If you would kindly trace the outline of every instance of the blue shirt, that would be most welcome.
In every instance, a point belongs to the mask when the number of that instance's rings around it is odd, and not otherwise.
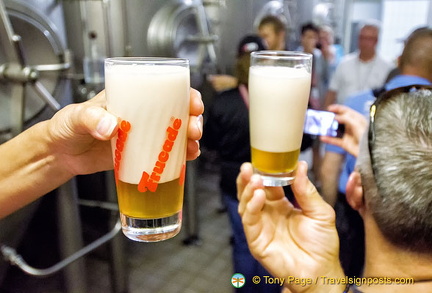
[[[354,171],[356,160],[356,158],[341,148],[333,145],[326,145],[326,151],[337,153],[345,156],[345,160],[343,168],[339,178],[338,189],[340,193],[346,193],[346,185],[350,174]],[[348,98],[344,104],[349,107],[360,113],[368,118],[369,116],[369,111],[370,107],[375,100],[372,90],[368,90],[352,96]],[[401,87],[418,84],[419,85],[431,85],[431,82],[427,79],[416,76],[408,75],[398,75],[392,79],[384,86],[386,91],[396,88]]]

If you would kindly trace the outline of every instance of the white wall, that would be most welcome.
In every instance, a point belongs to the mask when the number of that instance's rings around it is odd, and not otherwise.
[[[432,0],[384,0],[381,18],[382,24],[382,29],[380,41],[379,51],[382,56],[390,61],[396,60],[403,50],[403,41],[415,28],[428,25],[428,17]]]

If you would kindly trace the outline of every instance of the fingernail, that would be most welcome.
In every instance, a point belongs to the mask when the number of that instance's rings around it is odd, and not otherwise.
[[[198,129],[199,130],[201,135],[203,134],[203,116],[201,115],[200,114],[197,118],[196,125]]]
[[[112,133],[116,127],[118,123],[117,117],[114,116],[114,115],[106,113],[104,116],[99,122],[97,126],[96,130],[101,136],[105,137],[109,137]]]

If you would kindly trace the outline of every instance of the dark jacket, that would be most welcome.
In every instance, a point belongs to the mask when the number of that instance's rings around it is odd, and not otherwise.
[[[239,172],[242,162],[251,162],[249,124],[249,117],[247,108],[238,89],[225,91],[217,95],[207,112],[203,136],[200,142],[206,148],[217,151],[221,162],[221,170],[220,185],[222,192],[231,194],[236,197],[236,178]]]

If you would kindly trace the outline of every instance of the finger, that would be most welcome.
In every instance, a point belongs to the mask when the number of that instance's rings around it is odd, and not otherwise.
[[[72,104],[65,107],[63,111],[56,113],[53,118],[52,121],[55,125],[54,131],[61,137],[69,137],[77,135],[90,135],[99,140],[108,140],[114,136],[118,128],[118,118],[99,106],[94,106],[94,104],[85,102],[80,104]]]
[[[342,114],[346,112],[350,108],[346,106],[338,104],[333,104],[328,106],[327,110],[336,114]]]
[[[331,144],[340,147],[342,147],[343,143],[343,140],[341,138],[326,136],[320,136],[320,141],[327,144]]]
[[[332,208],[324,201],[318,192],[315,187],[310,181],[307,176],[308,167],[306,162],[299,162],[296,173],[296,177],[292,186],[293,191],[297,202],[302,210],[303,214],[309,217],[322,220],[323,219],[328,219],[334,216],[334,212]]]
[[[201,139],[203,132],[203,116],[201,115],[197,116],[190,116],[188,124],[188,128],[187,133],[188,138],[193,140],[197,140]]]
[[[250,181],[248,182],[244,188],[242,194],[241,192],[240,199],[238,209],[239,214],[242,215],[245,211],[247,205],[252,198],[255,191],[256,190],[260,188],[263,188],[262,180],[260,176],[256,174],[255,174],[250,177]]]
[[[266,195],[264,189],[258,189],[253,191],[252,195],[249,201],[246,203],[244,211],[241,214],[242,218],[242,222],[244,226],[246,234],[253,239],[257,237],[257,233],[259,235],[261,229],[253,231],[252,230],[248,230],[248,226],[253,226],[260,223],[260,220],[262,215],[262,211],[264,207],[266,199]]]
[[[80,118],[83,123],[83,127],[95,138],[101,140],[107,140],[113,137],[116,133],[118,128],[119,118],[112,114],[106,111],[106,93],[104,89],[91,99],[83,103],[82,104],[83,108],[77,108],[83,111]],[[96,122],[96,126],[94,125]]]
[[[201,154],[199,141],[195,140],[188,139],[187,146],[187,154],[186,159],[189,161],[194,160],[200,156],[200,154]]]
[[[195,89],[191,88],[190,91],[190,115],[193,116],[198,116],[204,113],[204,104],[202,100],[201,93]]]
[[[238,175],[236,180],[237,188],[237,197],[240,202],[241,194],[245,187],[250,180],[251,175],[252,177],[253,172],[253,168],[251,163],[243,163],[240,169],[240,171]]]
[[[115,134],[118,128],[119,119],[115,116],[103,109],[99,107],[88,107],[83,115],[85,117],[81,120],[84,124],[83,126],[87,128],[88,132],[95,138],[101,140],[108,140],[112,138]]]

